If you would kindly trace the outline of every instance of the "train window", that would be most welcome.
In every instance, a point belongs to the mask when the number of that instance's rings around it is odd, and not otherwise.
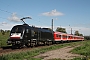
[[[68,37],[63,35],[63,38],[67,38]]]
[[[73,36],[69,36],[69,38],[73,38]]]
[[[63,34],[62,37],[63,38],[64,38]]]
[[[58,35],[55,36],[58,37]]]
[[[61,38],[61,35],[58,36]]]
[[[26,29],[26,33],[29,33],[29,29]]]
[[[61,35],[56,35],[56,37],[61,37]]]
[[[24,29],[20,26],[16,26],[12,28],[11,32],[14,33],[21,33],[23,30]]]
[[[70,38],[70,37],[71,36],[67,37]]]
[[[64,37],[67,38],[67,36]]]
[[[34,36],[35,34],[34,30],[31,30],[31,35]]]

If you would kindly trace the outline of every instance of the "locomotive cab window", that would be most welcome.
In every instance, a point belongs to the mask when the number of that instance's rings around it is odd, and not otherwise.
[[[29,33],[29,29],[26,29],[26,33]]]
[[[34,30],[31,30],[31,35],[34,36],[35,34]]]
[[[23,31],[23,27],[17,26],[16,26],[12,28],[11,33],[22,33]]]

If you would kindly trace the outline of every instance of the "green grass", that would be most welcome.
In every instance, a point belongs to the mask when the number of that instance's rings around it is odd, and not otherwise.
[[[90,39],[89,41],[85,41],[81,46],[76,48],[71,51],[71,52],[85,56],[82,58],[75,58],[75,60],[82,59],[82,60],[86,60],[90,59]]]
[[[1,31],[0,34],[0,47],[5,46],[7,46],[7,42],[6,44],[8,37],[9,39],[9,33],[5,33],[5,35],[2,35]]]
[[[25,60],[23,59],[30,60],[40,60],[44,57],[38,58],[32,58],[35,56],[46,52],[52,50],[58,49],[63,47],[71,45],[69,46],[75,46],[81,43],[82,42],[74,42],[72,43],[58,44],[49,46],[45,46],[42,48],[33,48],[32,50],[28,51],[21,52],[17,53],[11,53],[6,55],[0,56],[0,60]],[[58,59],[52,59],[55,60],[60,60]]]

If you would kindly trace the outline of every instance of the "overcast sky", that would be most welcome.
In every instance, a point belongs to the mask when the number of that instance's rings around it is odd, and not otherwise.
[[[67,32],[70,33],[70,30],[72,27],[73,33],[77,30],[81,33],[85,35],[90,35],[90,0],[0,0],[0,29],[6,30],[6,29],[10,30],[13,26],[19,24],[24,24],[19,20],[22,18],[28,16],[29,16],[33,19],[26,19],[25,22],[31,25],[33,25],[41,27],[47,27],[51,28],[51,20],[54,19],[54,30],[58,27],[62,27],[66,28]]]

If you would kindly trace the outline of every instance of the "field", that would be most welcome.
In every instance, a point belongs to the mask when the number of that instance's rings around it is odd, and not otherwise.
[[[41,48],[32,48],[32,50],[28,50],[28,51],[22,51],[17,53],[10,53],[6,55],[2,55],[2,56],[0,56],[0,60],[42,60],[44,57],[40,57],[40,58],[34,58],[34,56],[40,55],[39,54],[42,54],[49,51],[48,51],[57,50],[57,49],[60,49],[67,46],[71,46],[71,47],[78,46],[78,47],[77,47],[69,52],[72,52],[73,54],[75,53],[80,55],[83,55],[83,57],[77,57],[71,60],[89,60],[90,59],[90,40],[86,40],[86,41],[80,41],[80,42],[71,42],[71,43],[64,43],[64,44],[55,44],[55,45],[51,45],[51,46],[45,46]],[[6,33],[5,35],[3,35],[0,33],[0,48],[1,46],[7,46],[6,41],[7,41],[9,35],[9,33]],[[50,59],[49,60],[60,60],[60,58]],[[79,45],[79,46],[78,46]]]
[[[9,38],[9,32],[4,34],[4,36],[0,31],[0,47],[7,46],[6,41],[7,43],[7,39]]]

